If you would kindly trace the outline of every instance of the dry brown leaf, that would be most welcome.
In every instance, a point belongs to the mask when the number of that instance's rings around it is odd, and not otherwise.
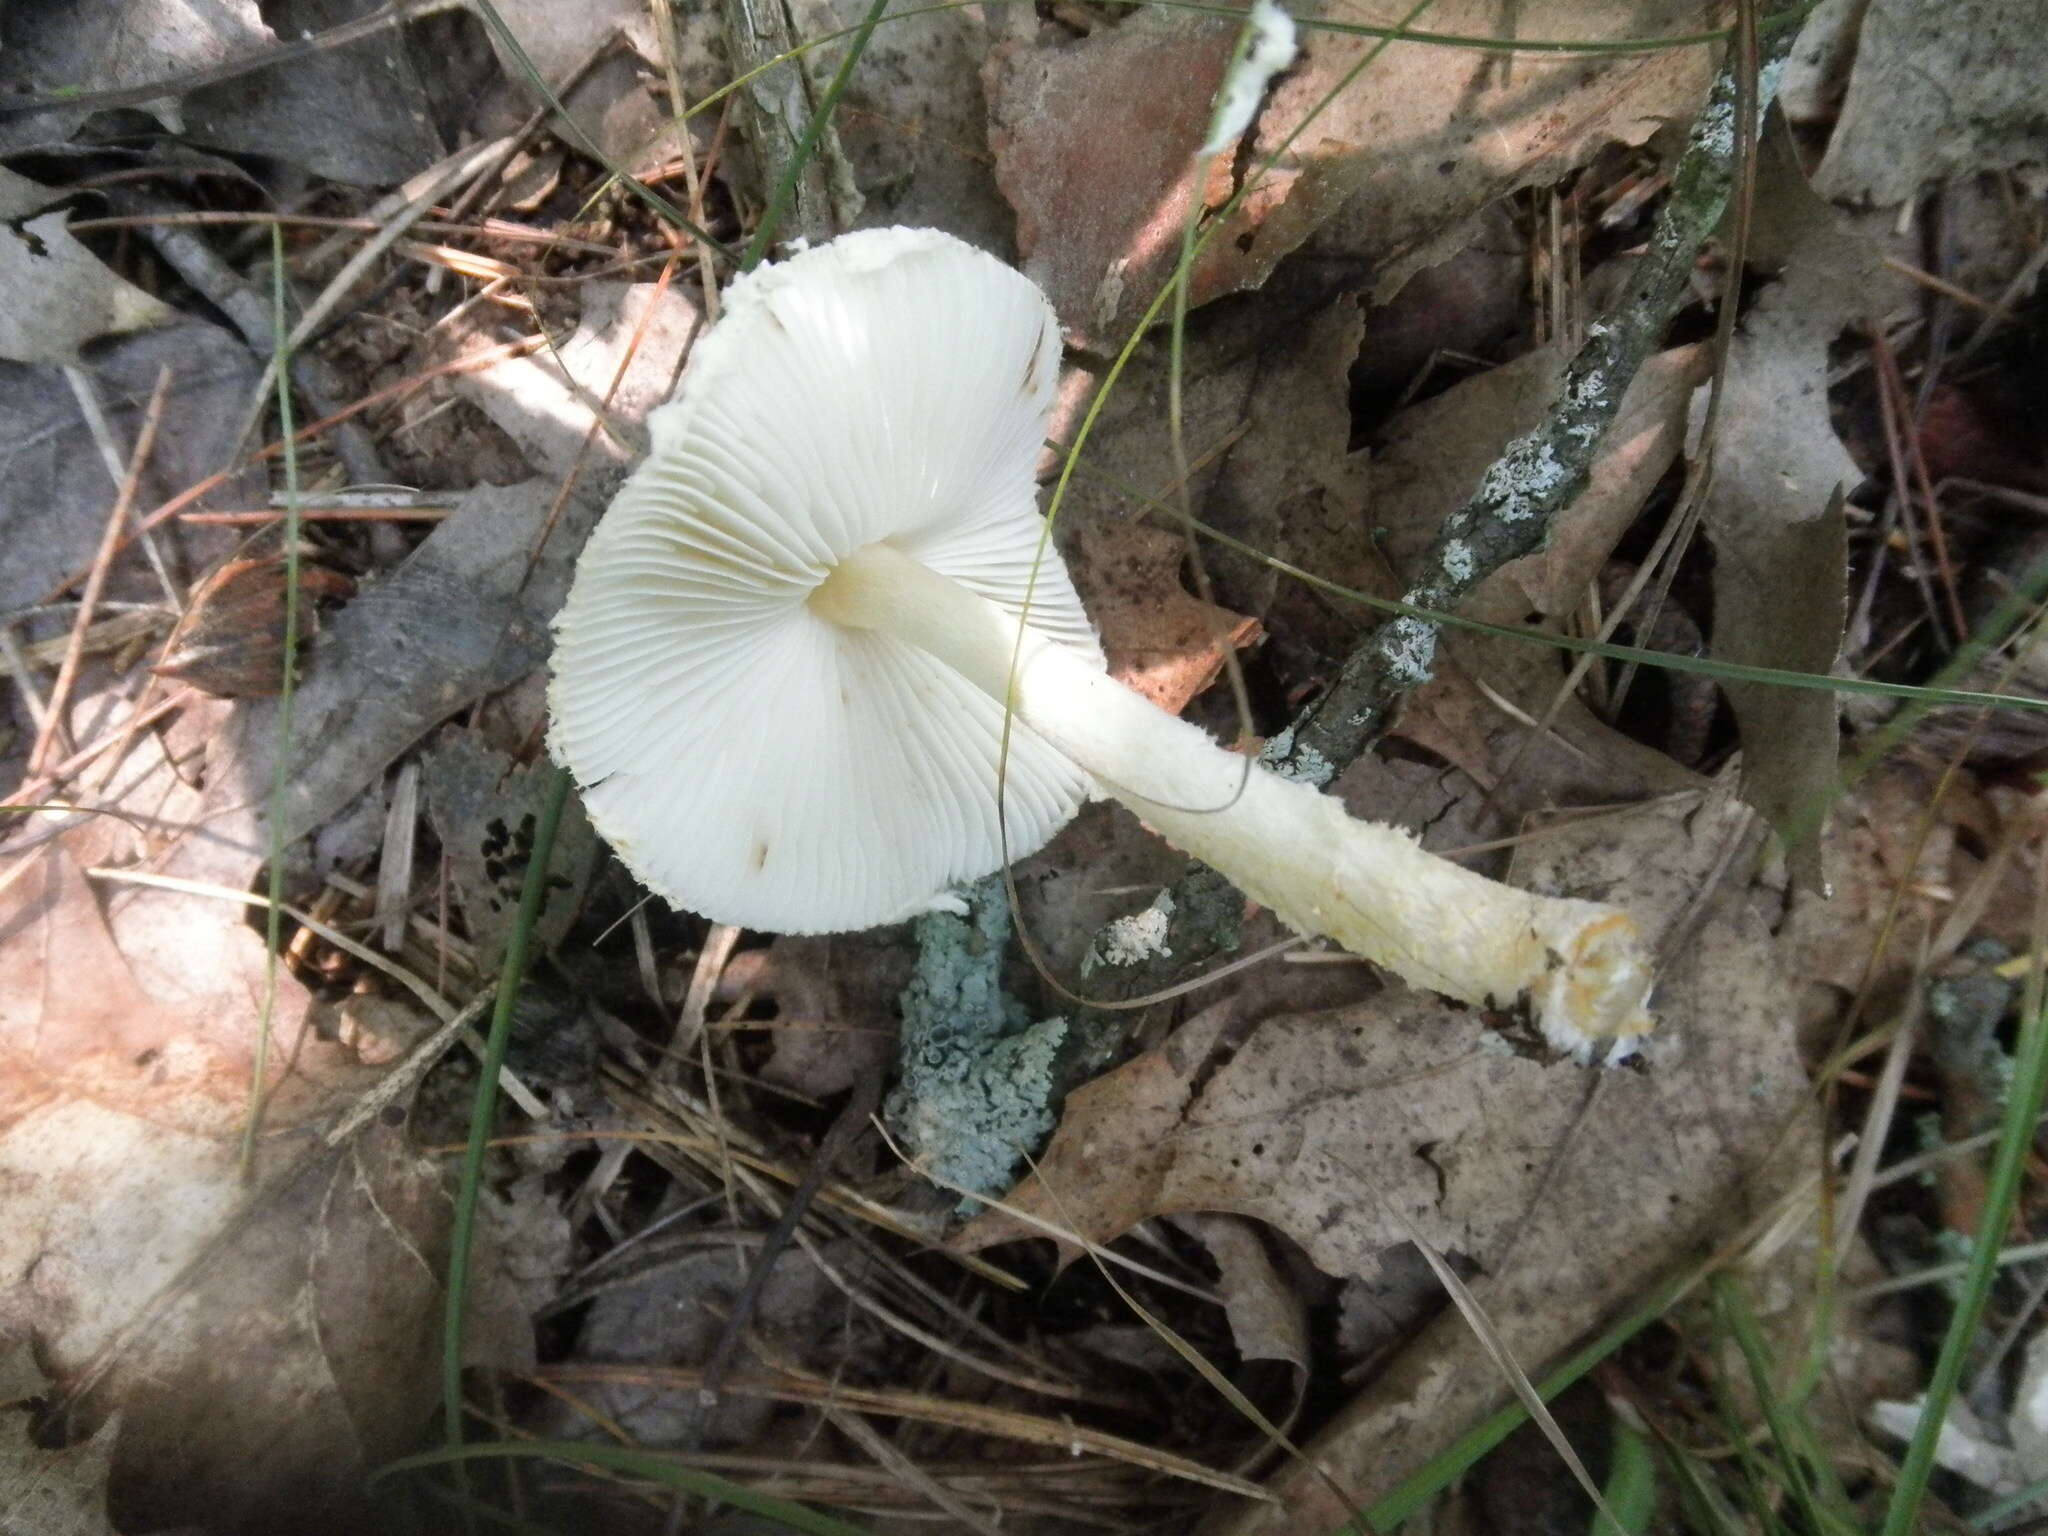
[[[1255,1224],[1237,1217],[1212,1213],[1186,1213],[1174,1218],[1175,1224],[1202,1243],[1218,1266],[1218,1286],[1235,1345],[1242,1360],[1276,1360],[1295,1367],[1297,1383],[1304,1383],[1311,1362],[1305,1302],[1298,1288],[1290,1284],[1275,1265]]]
[[[2048,76],[2048,37],[2036,0],[1961,0],[1933,7],[1907,0],[1872,0],[1864,7],[1847,97],[1815,181],[1822,195],[1844,201],[1891,207],[1916,194],[1923,184],[1961,173],[2048,162],[2048,124],[2040,110],[2041,81]]]
[[[1765,922],[1766,901],[1735,885],[1709,900],[1690,943],[1666,965],[1658,1002],[1664,1022],[1643,1073],[1594,1075],[1501,1050],[1480,1017],[1398,991],[1349,1009],[1266,1020],[1218,1070],[1159,1149],[1156,1209],[1223,1208],[1275,1223],[1331,1274],[1367,1274],[1412,1231],[1475,1265],[1471,1288],[1511,1350],[1533,1370],[1710,1234],[1787,1186],[1815,1155],[1802,1072],[1788,1029],[1790,1001]],[[1460,1318],[1441,1316],[1309,1450],[1341,1484],[1370,1502],[1506,1395],[1506,1387]],[[1592,893],[1625,904],[1653,933],[1680,919],[1749,817],[1729,800],[1682,797],[1601,824],[1558,827],[1529,847],[1521,877],[1542,888]],[[1214,1528],[1249,1533],[1328,1531],[1345,1518],[1321,1479],[1286,1468],[1272,1483],[1281,1507],[1234,1511]],[[1090,1189],[1070,1183],[1059,1191],[1068,1212],[1089,1210]],[[1015,1198],[1037,1205],[1044,1195],[1028,1182]],[[1054,1148],[1087,1128],[1063,1124]]]
[[[1255,645],[1262,633],[1259,621],[1198,600],[1181,585],[1180,572],[1187,544],[1177,533],[1129,522],[1096,524],[1079,532],[1077,555],[1068,567],[1089,614],[1099,630],[1113,676],[1169,713],[1178,714],[1220,676],[1227,651]]]
[[[1740,889],[1712,904],[1696,950],[1667,970],[1659,1004],[1665,1020],[1644,1073],[1599,1075],[1522,1058],[1494,1038],[1484,1017],[1399,988],[1348,1009],[1265,1020],[1187,1103],[1205,1052],[1183,1037],[1076,1092],[1039,1170],[1007,1202],[1104,1243],[1147,1214],[1224,1209],[1270,1221],[1294,1238],[1327,1274],[1373,1275],[1381,1253],[1415,1232],[1493,1275],[1547,1265],[1560,1287],[1574,1284],[1591,1242],[1649,1244],[1648,1222],[1690,1227],[1705,1219],[1787,1121],[1802,1081],[1783,1026],[1787,1003],[1761,920]],[[1691,796],[1639,808],[1624,818],[1558,826],[1527,847],[1527,883],[1622,902],[1652,934],[1678,921],[1743,824],[1741,809]],[[1014,1218],[991,1212],[959,1237],[970,1250],[1029,1230]]]
[[[195,786],[182,777],[239,705],[195,704],[172,733],[141,735],[118,780],[126,820],[96,816],[35,847],[33,824],[0,870],[0,1183],[8,1189],[9,1220],[0,1230],[0,1333],[32,1339],[83,1433],[118,1411],[111,1508],[130,1527],[200,1523],[219,1531],[351,1529],[365,1468],[409,1445],[432,1409],[434,1337],[448,1209],[438,1161],[414,1154],[402,1129],[381,1122],[330,1149],[317,1132],[379,1081],[350,1048],[311,1029],[306,990],[281,970],[254,1182],[244,1182],[238,1158],[265,990],[263,941],[240,904],[87,878],[87,866],[133,866],[240,890],[250,888],[263,855],[247,786],[231,777]]]
[[[1249,140],[1250,165],[1288,145],[1280,166],[1260,183],[1196,268],[1195,302],[1261,285],[1279,262],[1353,200],[1366,241],[1348,256],[1384,299],[1415,269],[1450,254],[1444,243],[1477,210],[1522,187],[1557,181],[1613,140],[1639,144],[1664,121],[1687,118],[1704,97],[1710,64],[1706,50],[1690,49],[1611,59],[1518,57],[1507,81],[1495,54],[1415,44],[1389,46],[1299,137],[1289,137],[1377,41],[1322,31],[1308,33],[1300,61],[1280,82]],[[1122,337],[1171,271],[1197,170],[1191,154],[1207,132],[1210,103],[1237,30],[1231,23],[1143,14],[1079,41],[1005,44],[986,72],[999,181],[1019,213],[1021,251],[1075,340],[1098,348]],[[1700,11],[1681,0],[1643,6],[1597,5],[1572,13],[1575,35],[1649,35],[1696,30]],[[1491,0],[1445,0],[1429,12],[1429,28],[1455,34],[1497,36],[1501,14]],[[1201,189],[1212,205],[1234,188],[1223,183]],[[1131,90],[1133,79],[1170,82],[1159,90]]]
[[[1148,302],[1179,253],[1181,230],[1199,171],[1192,154],[1207,135],[1211,99],[1234,47],[1234,26],[1148,9],[1081,40],[1059,40],[1031,18],[1028,33],[997,44],[983,71],[998,184],[1017,212],[1017,242],[1025,272],[1045,290],[1074,342],[1100,350],[1112,344]],[[1227,183],[1201,189],[1207,203],[1228,195]]]
[[[1878,252],[1852,235],[1806,185],[1782,146],[1762,159],[1756,216],[1758,253],[1782,263],[1784,275],[1753,306],[1731,343],[1713,449],[1715,467],[1701,515],[1715,548],[1713,654],[1730,662],[1821,674],[1833,671],[1847,614],[1846,523],[1834,494],[1855,488],[1862,474],[1835,434],[1827,401],[1828,350],[1847,321],[1880,300]],[[1743,741],[1743,793],[1783,837],[1799,884],[1821,889],[1818,832],[1827,806],[1838,789],[1838,700],[1830,693],[1730,681],[1724,685]]]

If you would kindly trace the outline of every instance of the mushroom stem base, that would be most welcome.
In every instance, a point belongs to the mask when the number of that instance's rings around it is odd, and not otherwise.
[[[1474,1005],[1505,1007],[1525,998],[1549,1041],[1577,1055],[1616,1055],[1614,1046],[1653,1027],[1645,1003],[1653,976],[1632,919],[1617,907],[1509,888],[1427,852],[1403,829],[1352,818],[1336,800],[1221,748],[1199,729],[1163,711],[988,601],[883,542],[849,555],[811,596],[812,611],[835,623],[884,633],[928,651],[999,701],[1176,846],[1214,867],[1300,933],[1325,936],[1413,984]]]

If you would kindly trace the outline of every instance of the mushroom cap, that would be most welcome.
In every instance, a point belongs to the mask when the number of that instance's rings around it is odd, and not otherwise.
[[[723,318],[697,343],[675,397],[649,415],[652,452],[627,481],[587,545],[556,627],[549,748],[580,784],[591,820],[641,881],[672,904],[730,924],[789,933],[841,932],[899,920],[926,908],[942,890],[999,868],[998,779],[1012,858],[1035,851],[1076,812],[1088,779],[1026,726],[1011,721],[1004,758],[1005,708],[925,652],[883,634],[842,628],[815,615],[805,601],[843,556],[881,540],[1021,618],[1039,632],[1103,665],[1100,647],[1037,509],[1035,470],[1058,378],[1060,328],[1042,293],[1024,276],[944,232],[896,228],[852,233],[736,279],[725,293]]]

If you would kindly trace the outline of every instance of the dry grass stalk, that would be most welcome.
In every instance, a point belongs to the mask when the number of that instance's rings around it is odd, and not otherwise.
[[[132,510],[142,471],[154,449],[155,439],[173,375],[168,364],[160,369],[142,419],[136,443],[117,493],[92,564],[88,570],[70,640],[50,695],[42,725],[29,760],[29,773],[43,776],[59,739],[66,735],[64,718],[107,572],[124,541],[122,534]]]

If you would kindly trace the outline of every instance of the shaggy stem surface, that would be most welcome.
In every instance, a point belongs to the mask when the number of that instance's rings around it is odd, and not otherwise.
[[[1230,753],[1196,727],[1164,712],[1064,647],[1033,632],[989,602],[883,543],[868,546],[844,560],[810,598],[814,613],[841,625],[884,633],[929,652],[993,697],[1177,847],[1209,864],[1300,933],[1325,936],[1415,985],[1479,1006],[1507,1006],[1526,995],[1547,1038],[1561,1048],[1585,1054],[1597,1044],[1646,1032],[1652,1025],[1643,1003],[1652,977],[1630,917],[1612,906],[1515,890],[1427,852],[1403,829],[1352,818],[1336,800]]]

